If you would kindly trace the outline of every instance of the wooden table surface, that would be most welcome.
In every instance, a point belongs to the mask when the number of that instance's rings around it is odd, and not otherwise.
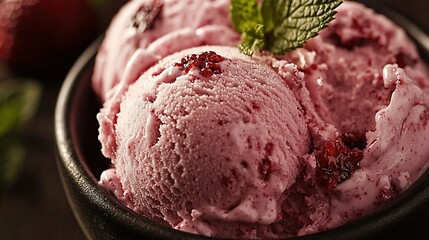
[[[85,238],[74,218],[66,200],[60,181],[55,160],[53,130],[53,114],[56,100],[63,76],[56,81],[43,82],[44,92],[40,109],[28,128],[24,137],[27,150],[27,156],[23,176],[14,188],[7,192],[0,200],[0,240],[18,240],[22,239],[41,240],[59,239],[68,240],[81,239]],[[405,15],[410,17],[422,27],[429,30],[429,2],[425,0],[379,0],[387,3]]]

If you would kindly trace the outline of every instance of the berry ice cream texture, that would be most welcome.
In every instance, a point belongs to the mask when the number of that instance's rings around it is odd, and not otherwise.
[[[112,161],[112,167],[101,174],[100,184],[111,191],[122,203],[145,217],[180,230],[209,236],[250,239],[287,237],[325,231],[370,213],[394,199],[411,185],[428,167],[429,150],[428,71],[406,34],[389,20],[358,3],[345,2],[339,7],[335,20],[302,48],[281,56],[276,56],[263,52],[248,58],[236,49],[239,39],[227,17],[229,1],[162,1],[134,0],[127,4],[112,23],[97,59],[93,84],[104,104],[97,117],[100,124],[99,137],[104,155]],[[208,10],[196,18],[189,18],[180,9],[198,7]],[[112,32],[123,33],[114,37]]]
[[[178,51],[191,47],[205,45],[220,45],[235,46],[241,37],[232,28],[228,17],[229,0],[202,1],[190,0],[181,1],[173,0],[134,0],[125,5],[113,20],[97,56],[97,63],[94,70],[93,87],[97,94],[104,100],[111,90],[120,82],[123,75],[131,58],[140,58],[144,61],[139,62],[138,71],[143,72],[162,58]],[[195,14],[184,14],[189,11]]]

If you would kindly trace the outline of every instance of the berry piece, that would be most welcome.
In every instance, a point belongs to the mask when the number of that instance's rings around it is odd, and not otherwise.
[[[356,149],[350,149],[346,146],[339,140],[328,140],[323,145],[320,150],[316,151],[315,157],[317,161],[316,176],[316,182],[320,185],[330,190],[339,184],[350,178],[352,173],[359,167],[359,162],[363,159],[363,154],[362,150]]]
[[[192,69],[198,69],[203,76],[206,77],[212,76],[212,75],[221,73],[221,69],[219,63],[225,59],[219,55],[212,51],[208,51],[197,54],[193,54],[185,57],[181,59],[180,63],[175,63],[174,66],[179,68],[187,73]]]
[[[151,29],[153,26],[155,21],[159,15],[160,11],[162,7],[162,3],[159,3],[159,1],[155,1],[153,4],[148,6],[146,5],[141,6],[133,17],[131,17],[130,21],[129,26],[134,28],[139,32],[143,32],[147,29]]]

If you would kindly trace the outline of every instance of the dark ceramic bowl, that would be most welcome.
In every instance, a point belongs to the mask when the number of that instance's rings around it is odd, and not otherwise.
[[[110,194],[97,184],[98,178],[101,172],[108,167],[109,161],[103,158],[100,152],[101,147],[97,139],[98,127],[95,116],[100,108],[100,104],[91,88],[91,78],[95,57],[100,41],[97,41],[84,53],[71,70],[64,83],[58,99],[55,115],[55,132],[57,148],[57,162],[64,189],[75,216],[88,239],[159,239],[170,240],[185,239],[213,239],[174,230],[158,224],[138,215],[121,204]],[[316,239],[429,239],[429,182],[429,170],[424,175],[394,201],[377,211],[358,220],[328,231],[295,239],[309,240]],[[383,13],[405,28],[418,45],[421,55],[429,63],[429,36],[412,23],[393,12],[383,9]]]

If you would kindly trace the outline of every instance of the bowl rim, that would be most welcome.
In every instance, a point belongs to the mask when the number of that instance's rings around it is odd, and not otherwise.
[[[130,227],[140,229],[142,233],[148,234],[166,239],[192,239],[199,240],[212,238],[178,231],[154,222],[139,215],[116,200],[114,196],[105,191],[88,171],[85,160],[81,160],[73,142],[71,123],[71,114],[75,91],[80,83],[81,77],[85,71],[91,70],[97,51],[102,41],[102,36],[86,49],[73,66],[66,77],[60,90],[55,108],[54,121],[54,129],[58,169],[61,165],[66,169],[68,176],[60,172],[60,177],[64,187],[65,178],[69,177],[75,182],[89,189],[96,196],[88,196],[88,201],[96,201],[91,198],[97,198],[96,205],[102,208],[111,216]],[[399,195],[396,199],[377,210],[358,219],[326,231],[287,239],[300,239],[304,240],[323,239],[354,239],[384,230],[394,223],[399,219],[405,218],[409,213],[415,211],[424,203],[429,203],[429,169],[427,169],[422,176],[405,191]],[[413,40],[419,44],[419,49],[429,54],[429,35],[418,26],[399,13],[389,8],[380,8],[377,3],[366,1],[360,1],[386,16],[404,29]],[[85,224],[71,203],[70,191],[63,187],[69,203],[73,209],[73,213],[85,235],[91,239],[91,233],[85,228]],[[425,60],[429,63],[429,59]]]

